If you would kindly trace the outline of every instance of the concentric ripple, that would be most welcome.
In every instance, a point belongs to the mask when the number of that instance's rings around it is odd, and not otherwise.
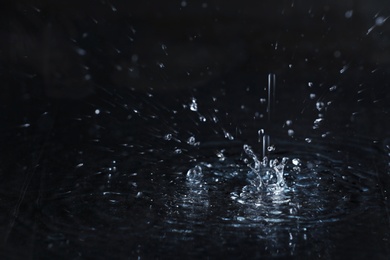
[[[314,146],[286,142],[277,146],[281,148],[270,155],[270,159],[288,157],[283,171],[284,185],[282,191],[258,190],[249,187],[255,184],[256,175],[243,159],[243,143],[225,151],[226,157],[222,162],[218,156],[211,158],[204,150],[196,151],[205,155],[187,165],[159,167],[159,164],[143,165],[143,169],[137,173],[126,173],[117,162],[118,172],[86,174],[93,170],[86,168],[82,176],[76,177],[77,183],[73,186],[67,184],[68,190],[60,189],[56,192],[50,192],[42,198],[40,212],[37,217],[49,232],[48,239],[58,246],[67,236],[81,233],[86,237],[98,237],[103,240],[117,238],[145,238],[145,234],[156,243],[165,243],[166,248],[175,248],[177,241],[196,242],[203,246],[223,244],[225,239],[241,234],[243,242],[247,238],[245,234],[255,235],[268,246],[271,253],[287,247],[293,250],[289,243],[298,243],[294,239],[306,235],[305,230],[322,223],[339,222],[362,215],[373,207],[377,207],[380,196],[375,159],[379,153],[372,148],[351,142],[348,146],[334,146],[330,144],[318,143]],[[215,151],[214,147],[205,149]]]
[[[308,161],[305,165],[300,166],[300,170],[293,170],[294,166],[287,167],[284,175],[287,186],[282,192],[276,194],[260,192],[255,192],[251,193],[241,189],[232,193],[232,199],[238,203],[243,205],[245,217],[256,221],[279,222],[298,221],[306,223],[327,222],[332,222],[358,214],[363,211],[369,209],[369,202],[376,198],[376,181],[374,173],[350,166],[346,166],[341,162],[317,155],[315,157],[305,154],[300,154],[301,161]]]
[[[371,205],[375,205],[375,201],[381,200],[378,190],[378,180],[374,163],[375,151],[364,146],[360,146],[352,142],[342,150],[328,145],[318,143],[314,146],[294,146],[295,150],[291,150],[291,144],[285,144],[286,149],[290,150],[279,152],[284,156],[288,153],[289,161],[285,166],[283,175],[285,183],[284,187],[276,192],[265,189],[259,189],[259,178],[254,169],[243,165],[231,164],[230,169],[224,168],[223,184],[209,184],[217,190],[219,186],[222,190],[227,184],[231,190],[228,200],[232,201],[233,205],[237,207],[235,211],[229,211],[228,216],[222,218],[234,222],[252,224],[259,222],[278,222],[311,224],[336,221],[350,218],[370,209]],[[220,169],[211,167],[204,167],[204,176],[221,176]],[[273,154],[274,158],[283,158],[277,154]]]

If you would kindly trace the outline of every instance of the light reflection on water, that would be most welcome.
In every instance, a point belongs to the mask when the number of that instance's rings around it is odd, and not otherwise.
[[[315,147],[299,146],[283,140],[277,147],[284,147],[271,156],[277,158],[287,155],[300,159],[300,170],[296,169],[297,161],[290,160],[284,170],[286,189],[279,193],[269,193],[262,191],[239,196],[256,175],[242,160],[242,144],[226,147],[226,159],[221,162],[217,156],[211,158],[208,154],[220,149],[206,145],[193,152],[203,155],[193,162],[180,163],[163,154],[142,162],[138,156],[129,157],[126,153],[96,161],[96,154],[84,155],[84,166],[60,170],[44,177],[45,189],[41,189],[40,205],[35,214],[40,226],[36,228],[37,235],[44,237],[45,248],[54,254],[78,247],[82,243],[86,243],[85,248],[79,250],[88,256],[86,249],[109,240],[118,255],[125,253],[117,247],[123,243],[128,246],[126,255],[150,257],[160,254],[173,257],[175,250],[183,255],[197,256],[214,251],[217,256],[229,252],[234,256],[240,256],[239,251],[246,250],[250,256],[289,256],[326,257],[339,247],[335,244],[343,229],[369,224],[368,219],[382,221],[380,210],[381,196],[379,190],[374,158],[381,158],[381,153],[372,149],[354,145],[352,141],[339,152],[330,144],[318,143]],[[30,229],[32,220],[22,211],[16,222],[23,223],[25,231]],[[2,197],[13,193],[11,186],[2,191]],[[149,243],[155,246],[155,254],[147,250]],[[64,176],[60,184],[56,184],[58,176]],[[23,230],[19,228],[11,233],[19,233]],[[109,156],[108,150],[101,153]],[[54,190],[51,184],[58,186]],[[305,247],[311,248],[307,253]]]
[[[208,254],[248,257],[296,256],[318,258],[332,256],[354,231],[363,238],[368,231],[380,234],[368,236],[365,249],[370,249],[373,243],[383,245],[388,237],[381,229],[389,230],[382,204],[384,196],[383,185],[379,177],[383,175],[381,162],[388,160],[386,143],[375,145],[371,139],[338,137],[334,132],[325,138],[317,134],[305,134],[306,125],[294,128],[296,138],[269,129],[275,149],[269,152],[269,159],[290,158],[284,169],[285,185],[281,192],[243,189],[255,183],[256,175],[245,160],[244,144],[249,143],[258,157],[262,150],[261,143],[250,142],[258,139],[258,122],[247,112],[233,116],[224,111],[225,104],[217,104],[219,118],[216,125],[204,110],[201,99],[197,99],[197,108],[209,119],[204,123],[195,112],[186,108],[173,115],[171,109],[158,120],[147,115],[157,111],[141,111],[129,120],[117,124],[110,114],[101,112],[92,119],[87,117],[74,123],[74,136],[79,136],[77,124],[86,124],[90,131],[80,143],[74,140],[62,140],[62,128],[56,129],[52,142],[45,145],[43,160],[26,178],[23,163],[15,166],[15,176],[4,178],[0,195],[4,202],[1,206],[10,216],[18,210],[13,219],[1,218],[8,236],[7,241],[14,241],[34,229],[35,235],[41,238],[36,250],[57,255],[68,255],[71,248],[87,257],[93,256],[97,245],[109,245],[114,249],[101,257],[125,255],[147,257],[185,255],[196,257]],[[23,199],[20,199],[21,183],[28,183]],[[244,122],[232,125],[231,121],[235,116]],[[27,143],[30,137],[26,134],[20,142]],[[31,153],[43,148],[33,145]],[[247,109],[254,105],[247,103]],[[217,112],[209,111],[210,116]],[[306,137],[310,142],[303,142]],[[17,209],[18,201],[22,201]]]

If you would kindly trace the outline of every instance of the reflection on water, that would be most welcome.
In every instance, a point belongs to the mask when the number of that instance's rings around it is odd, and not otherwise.
[[[21,156],[3,155],[0,171],[13,173],[1,175],[0,190],[0,210],[7,213],[0,216],[2,243],[6,253],[24,258],[41,256],[79,258],[114,258],[203,257],[261,258],[293,256],[299,258],[330,258],[341,253],[354,256],[373,251],[379,260],[389,253],[383,248],[389,248],[388,177],[389,150],[387,137],[363,137],[365,123],[351,120],[355,107],[332,110],[326,95],[315,101],[318,89],[308,91],[313,100],[290,110],[298,101],[290,101],[288,93],[281,93],[279,106],[265,102],[258,102],[257,87],[248,88],[243,92],[223,85],[211,90],[201,89],[194,94],[178,98],[139,92],[110,93],[113,100],[105,97],[71,107],[68,103],[45,107],[33,113],[35,117],[27,118],[3,131],[9,138],[14,131],[18,139],[11,138],[3,143],[7,149]],[[271,118],[266,107],[284,110]],[[373,117],[381,118],[385,113],[372,110]],[[268,86],[274,86],[276,77],[271,74]],[[268,101],[275,95],[267,93]]]
[[[100,253],[102,257],[116,257],[125,256],[147,258],[161,256],[173,257],[180,255],[199,257],[206,254],[210,256],[248,257],[297,256],[311,258],[329,258],[349,247],[356,248],[350,235],[367,236],[360,248],[364,251],[387,243],[388,233],[380,231],[389,229],[382,207],[381,187],[377,176],[380,169],[379,159],[388,155],[376,150],[350,140],[344,144],[323,142],[312,137],[317,146],[300,145],[276,136],[275,143],[280,149],[270,155],[272,159],[288,156],[292,159],[285,161],[283,176],[285,183],[284,189],[280,192],[258,189],[250,190],[249,185],[258,185],[256,167],[249,167],[245,161],[246,156],[242,143],[218,143],[218,146],[204,145],[172,159],[170,154],[152,152],[154,157],[134,153],[134,149],[121,145],[110,148],[116,153],[97,144],[83,148],[83,152],[59,151],[56,145],[47,148],[45,156],[48,161],[36,171],[14,218],[2,217],[3,231],[9,234],[5,244],[15,244],[21,236],[25,242],[40,241],[24,252],[20,252],[21,256],[46,254],[50,256],[89,257],[97,254],[96,246],[109,247],[110,251]],[[1,192],[2,210],[12,216],[21,186],[6,185],[10,180],[4,179]],[[60,167],[61,158],[74,162],[73,166]],[[219,151],[224,147],[224,160],[214,152]],[[193,155],[192,160],[181,161],[189,155]]]

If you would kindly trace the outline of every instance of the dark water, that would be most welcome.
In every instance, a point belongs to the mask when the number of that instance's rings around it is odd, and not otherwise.
[[[260,192],[242,194],[244,188],[256,177],[245,161],[244,144],[250,144],[260,159],[262,146],[257,137],[258,125],[268,125],[247,116],[257,109],[258,98],[246,98],[246,109],[221,117],[234,108],[236,95],[228,94],[218,96],[219,104],[205,95],[211,101],[197,100],[199,113],[205,108],[212,108],[210,114],[220,105],[217,124],[205,112],[206,122],[199,118],[199,114],[188,107],[175,108],[174,101],[157,101],[160,97],[137,96],[132,99],[158,105],[166,109],[164,117],[153,111],[161,108],[150,108],[136,112],[113,107],[94,99],[87,102],[35,104],[18,108],[37,117],[25,118],[30,126],[11,124],[3,130],[3,146],[8,152],[3,155],[1,190],[3,256],[13,258],[148,258],[204,257],[253,258],[334,258],[349,256],[363,259],[369,256],[385,260],[389,253],[389,206],[387,196],[389,181],[388,140],[339,131],[335,131],[325,137],[307,130],[312,124],[297,125],[294,132],[307,134],[301,137],[290,137],[283,126],[269,131],[275,150],[267,155],[271,158],[290,158],[283,172],[287,187],[279,194],[268,194]],[[186,173],[192,169],[201,169],[201,174],[189,179]],[[181,96],[177,100],[192,104],[192,98]],[[192,135],[196,142],[187,142]],[[239,117],[240,123],[230,118]],[[340,111],[339,116],[350,111]],[[230,103],[232,107],[225,106],[224,102]]]
[[[324,3],[288,2],[233,6],[212,1],[198,5],[187,0],[171,5],[153,5],[148,1],[138,6],[103,1],[92,9],[74,3],[59,9],[51,5],[15,4],[6,18],[10,28],[0,31],[8,43],[0,45],[5,62],[0,68],[4,87],[1,91],[0,160],[0,254],[2,259],[141,259],[212,258],[251,259],[388,259],[390,255],[390,122],[388,34],[386,3]],[[264,165],[258,173],[252,169],[264,156],[271,160],[286,161],[283,170],[284,186],[276,191],[259,188],[259,173],[271,185],[277,180],[265,178]],[[254,154],[245,153],[245,146],[250,146]]]

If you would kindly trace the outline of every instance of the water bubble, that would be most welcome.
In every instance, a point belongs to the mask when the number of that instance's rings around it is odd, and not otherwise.
[[[272,146],[268,146],[267,149],[269,152],[275,151],[275,149],[276,149],[274,145],[270,145]]]
[[[246,220],[245,217],[238,216],[236,217],[237,221],[240,221],[241,222]]]
[[[194,136],[192,136],[188,138],[187,141],[188,144],[194,146],[196,146],[200,144],[199,142],[196,142],[196,140]]]
[[[200,182],[203,176],[202,170],[201,166],[198,165],[188,170],[186,176],[188,181],[199,182]]]
[[[197,111],[198,110],[198,106],[195,98],[192,98],[192,101],[190,105],[190,110],[193,111]]]
[[[300,170],[302,169],[298,166],[294,166],[293,169],[293,171],[298,172],[302,171]]]

